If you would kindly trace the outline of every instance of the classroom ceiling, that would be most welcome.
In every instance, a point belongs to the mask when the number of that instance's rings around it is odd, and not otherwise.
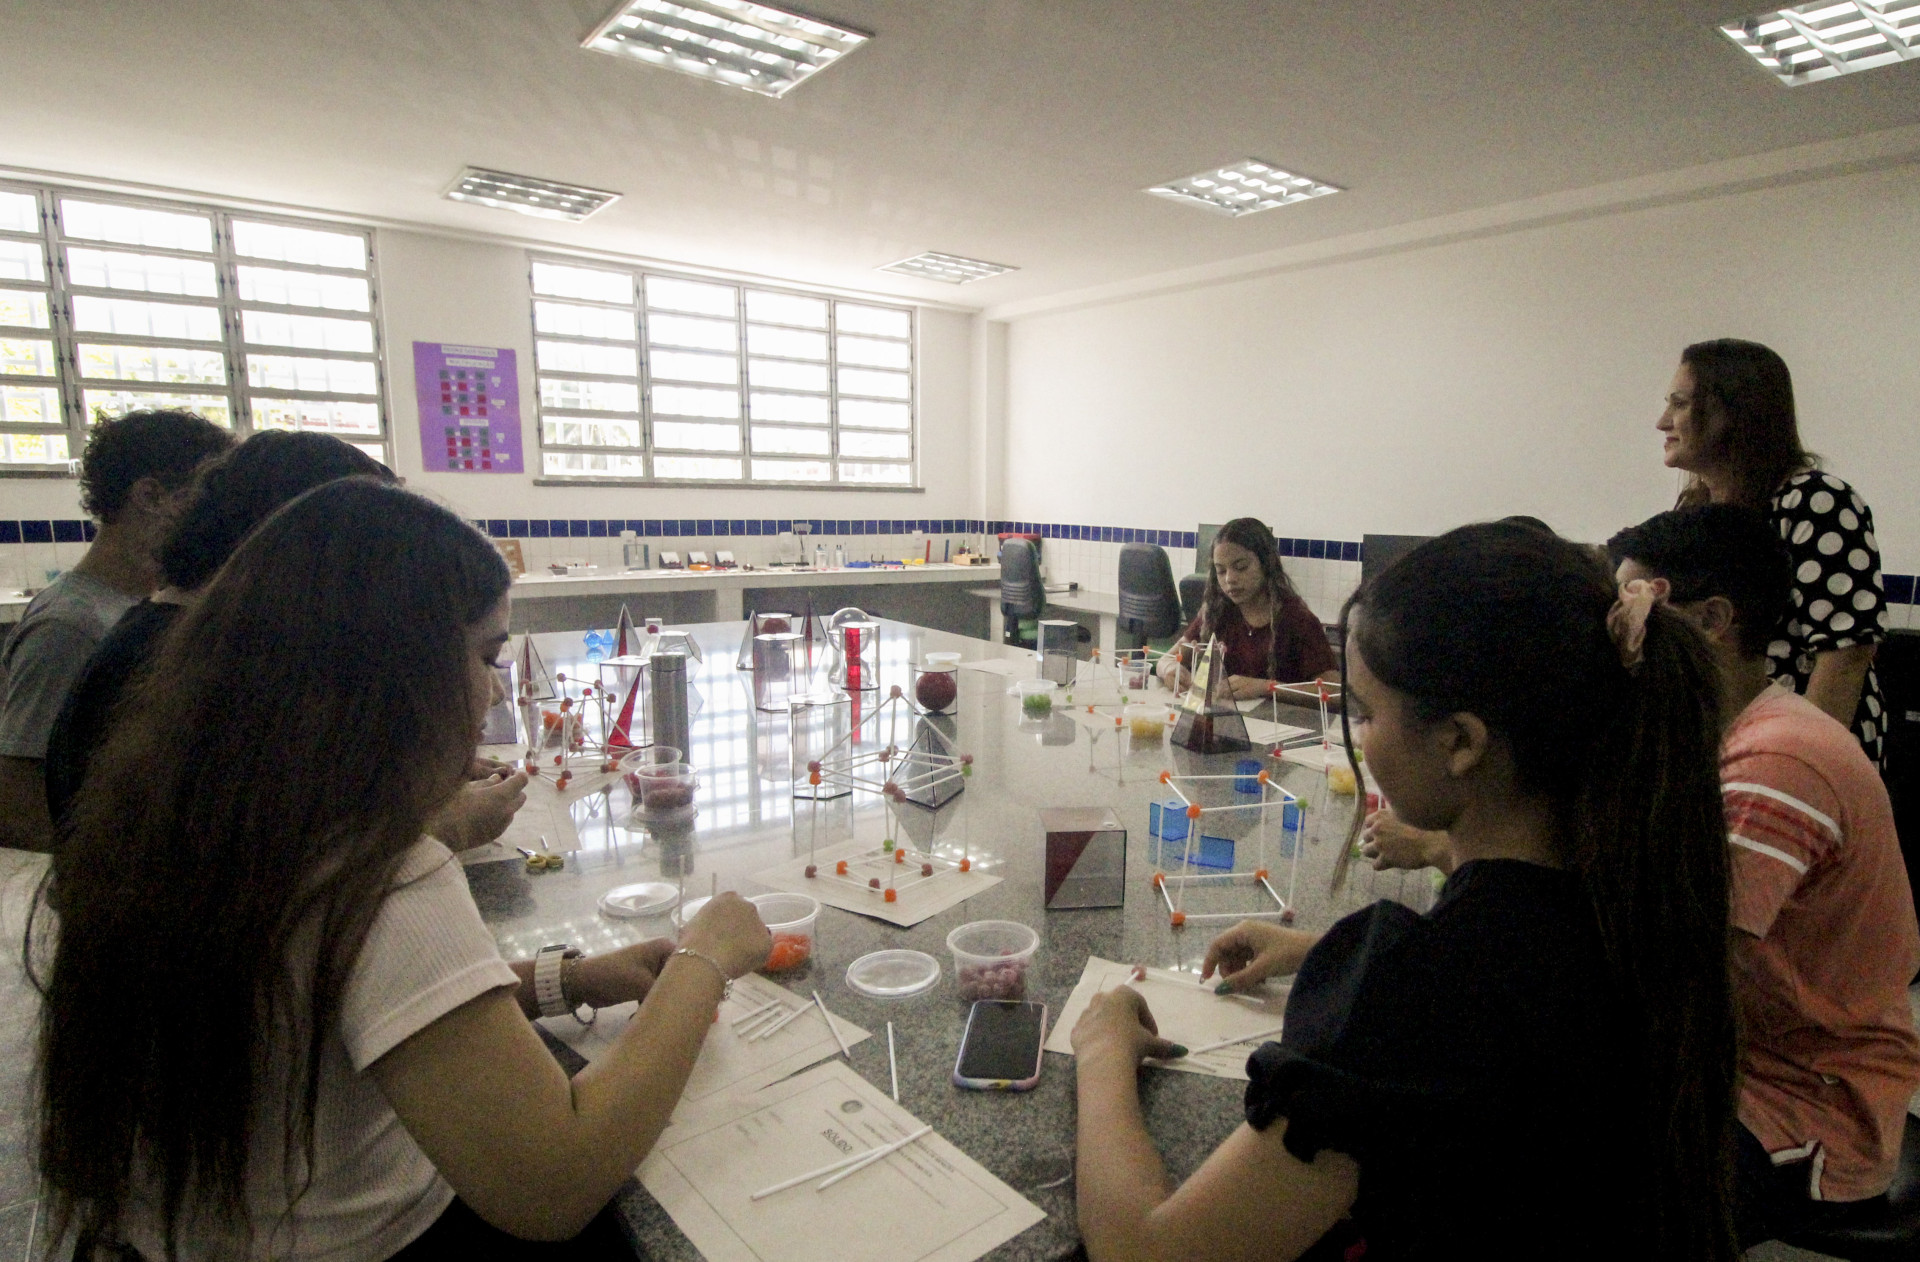
[[[0,163],[617,252],[970,306],[999,306],[1603,183],[1920,122],[1920,64],[1908,63],[1788,90],[1714,29],[1759,0],[1475,0],[1471,3],[1295,0],[812,0],[798,7],[875,33],[871,43],[777,101],[579,48],[615,0],[0,0]],[[1251,155],[1348,188],[1348,192],[1233,220],[1143,194],[1143,187]],[[466,163],[621,191],[624,199],[583,224],[556,224],[443,200],[440,194]],[[961,287],[872,270],[925,249],[1013,264],[1021,270]]]

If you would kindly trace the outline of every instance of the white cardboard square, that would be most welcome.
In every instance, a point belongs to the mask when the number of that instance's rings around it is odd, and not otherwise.
[[[1195,974],[1163,969],[1145,969],[1146,979],[1135,982],[1135,966],[1090,956],[1078,983],[1062,1008],[1044,1047],[1047,1051],[1071,1055],[1071,1030],[1096,993],[1129,983],[1142,993],[1162,1036],[1189,1047],[1199,1047],[1228,1038],[1270,1029],[1283,1022],[1288,987],[1268,987],[1250,997],[1216,996],[1210,984],[1200,984]],[[1261,1040],[1255,1040],[1175,1060],[1147,1062],[1160,1068],[1246,1081],[1245,1061]]]
[[[903,884],[894,903],[885,902],[883,891],[829,876],[836,860],[864,857],[877,849],[869,842],[853,841],[819,849],[811,860],[805,854],[754,874],[749,878],[775,889],[804,894],[841,909],[878,918],[902,927],[912,926],[1000,883],[1002,878],[981,871],[977,856],[970,872],[942,869],[935,879],[921,880],[917,866],[901,877]],[[804,872],[810,861],[821,875],[809,879]]]

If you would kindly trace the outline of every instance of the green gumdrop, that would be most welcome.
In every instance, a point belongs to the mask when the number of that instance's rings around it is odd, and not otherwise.
[[[883,852],[890,853],[895,849],[895,840],[888,838],[883,841]]]

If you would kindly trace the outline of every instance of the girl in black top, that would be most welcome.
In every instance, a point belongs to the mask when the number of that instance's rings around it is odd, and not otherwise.
[[[1726,948],[1726,850],[1716,762],[1720,726],[1714,668],[1697,633],[1643,584],[1618,594],[1598,560],[1580,547],[1521,525],[1464,527],[1421,546],[1354,595],[1345,612],[1347,719],[1383,792],[1412,826],[1448,830],[1461,865],[1429,914],[1384,902],[1345,918],[1322,937],[1261,922],[1244,922],[1211,944],[1202,972],[1238,989],[1296,971],[1283,1039],[1251,1059],[1246,1122],[1184,1183],[1171,1189],[1142,1119],[1135,1078],[1141,1059],[1182,1054],[1159,1036],[1141,994],[1124,986],[1096,998],[1074,1031],[1079,1103],[1078,1210],[1092,1259],[1298,1258],[1451,1259],[1623,1258],[1726,1262],[1736,1257],[1727,1206],[1736,1059]]]

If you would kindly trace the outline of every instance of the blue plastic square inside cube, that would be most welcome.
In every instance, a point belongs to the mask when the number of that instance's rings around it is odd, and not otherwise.
[[[1154,840],[1154,861],[1161,868],[1177,868],[1184,862],[1190,867],[1229,870],[1234,866],[1235,842],[1231,839],[1201,834],[1190,855],[1184,836],[1178,840],[1159,838]]]
[[[1189,822],[1186,813],[1186,804],[1176,799],[1172,799],[1162,802],[1152,802],[1149,807],[1149,831],[1151,836],[1165,841],[1183,841],[1188,834]]]

